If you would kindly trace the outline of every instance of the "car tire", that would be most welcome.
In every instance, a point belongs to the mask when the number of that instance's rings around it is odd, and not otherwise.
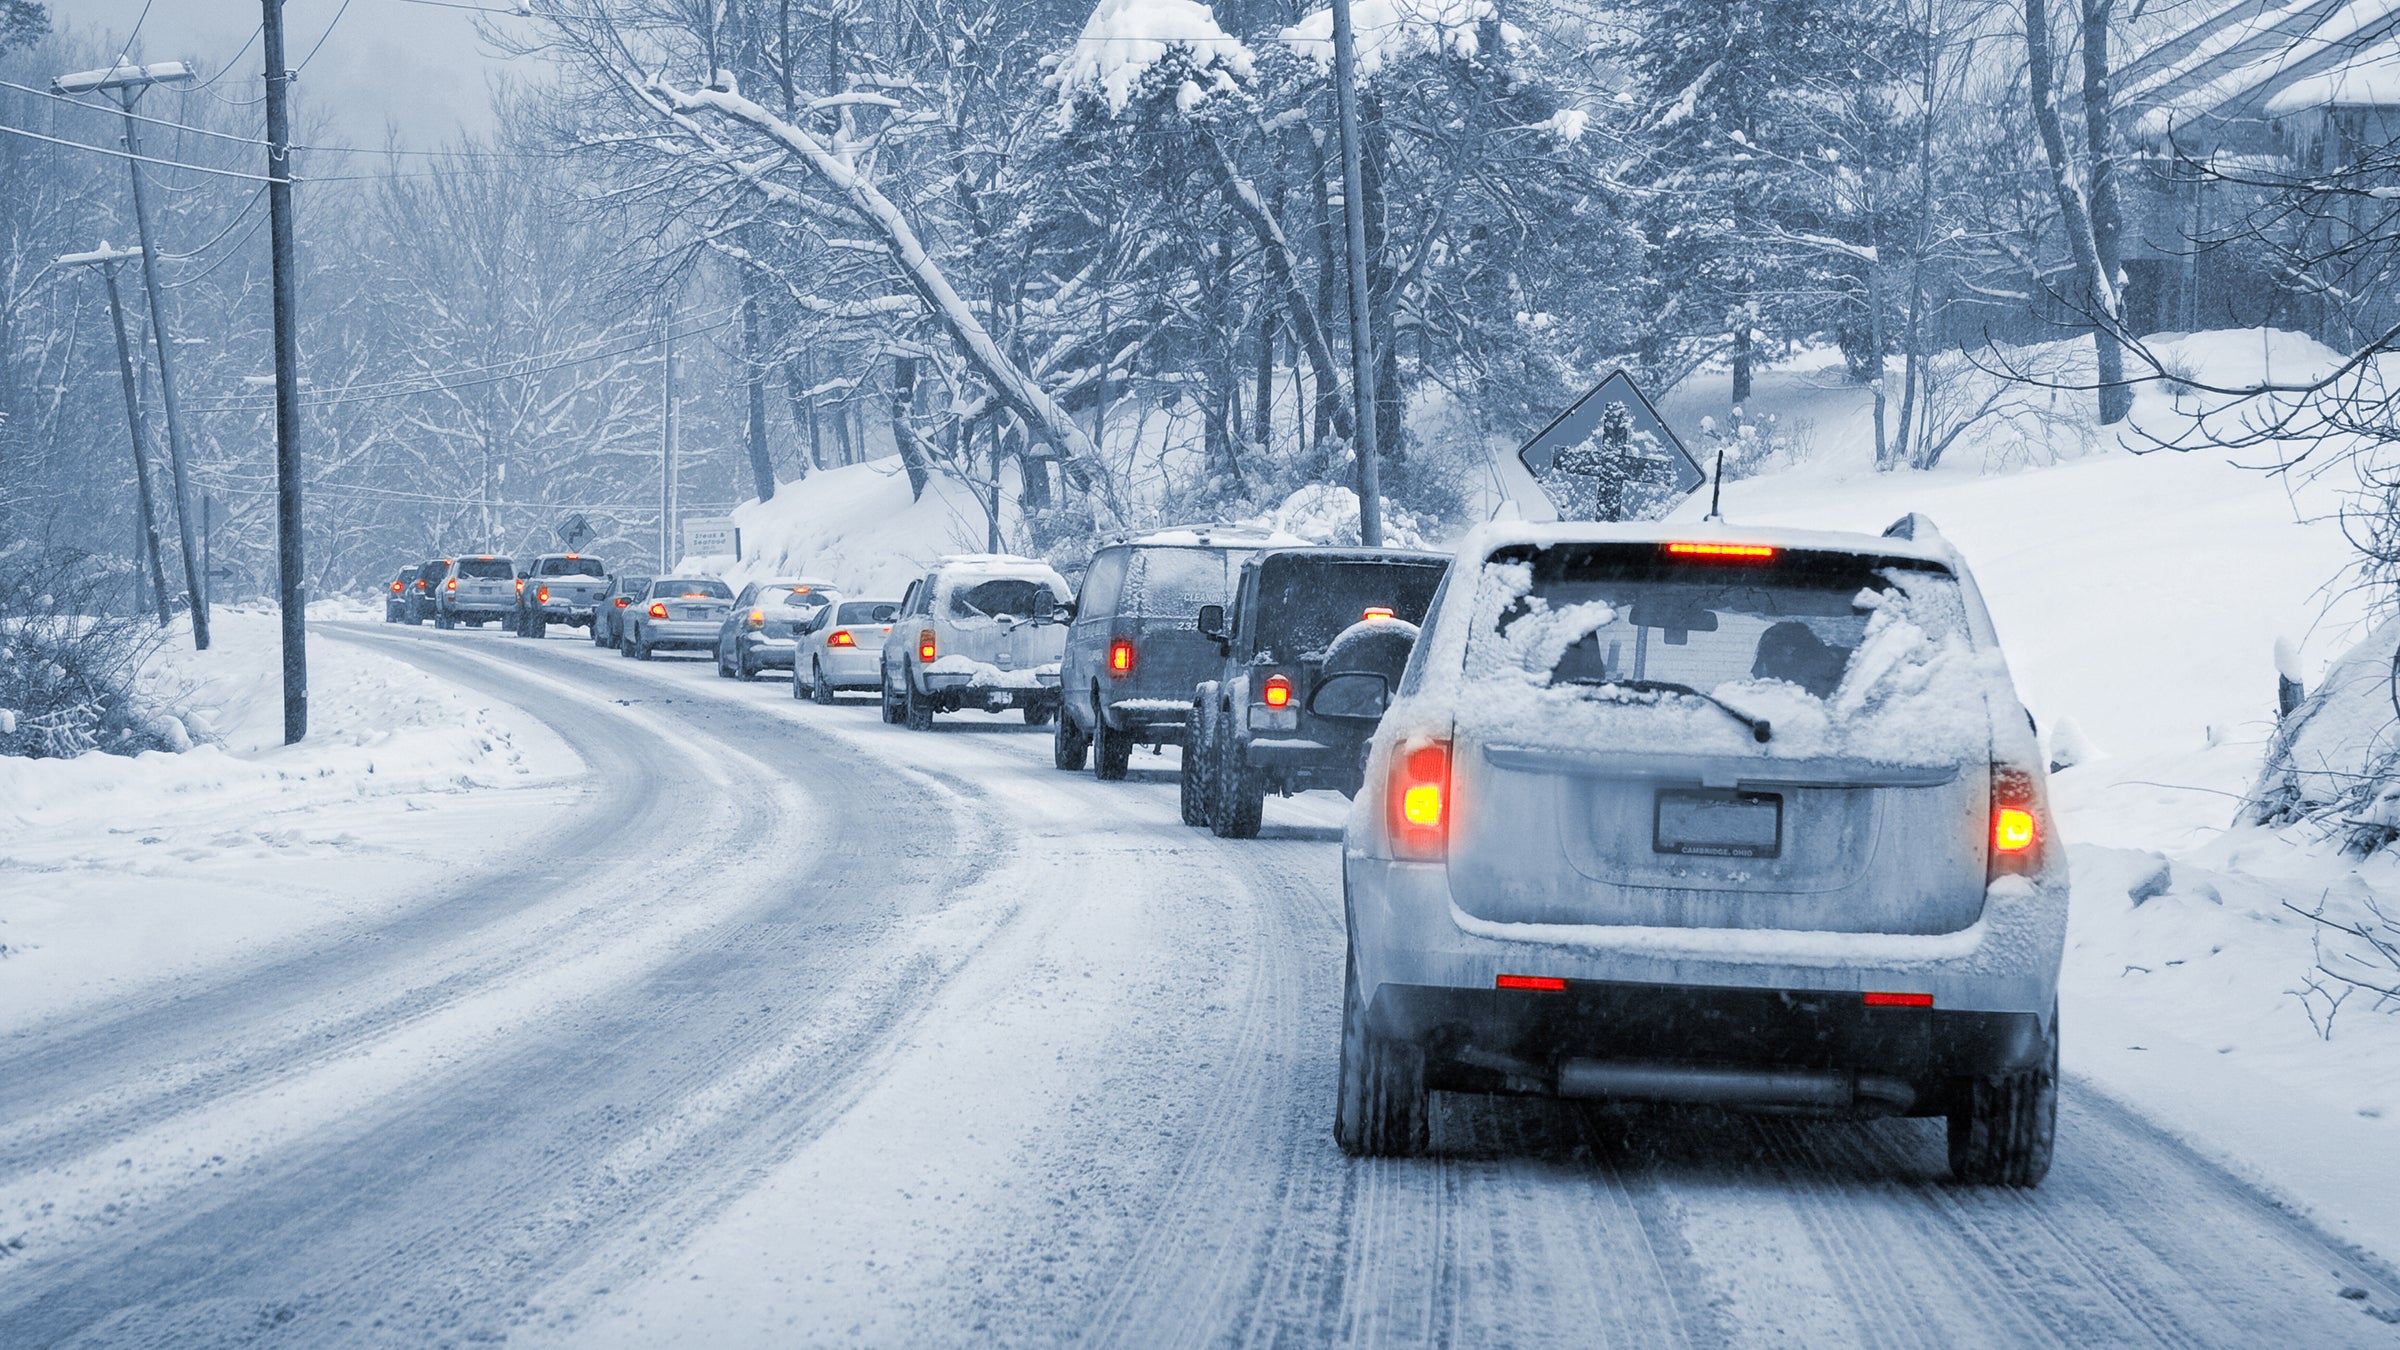
[[[1339,1058],[1335,1139],[1342,1152],[1355,1157],[1403,1157],[1423,1154],[1429,1145],[1430,1098],[1425,1085],[1425,1063],[1422,1047],[1374,1034],[1367,1022],[1353,954],[1346,958],[1345,996]]]
[[[820,706],[833,706],[835,702],[835,691],[830,681],[823,672],[820,664],[812,660],[812,674],[810,689],[812,700]]]
[[[880,700],[882,716],[885,723],[899,726],[904,720],[904,704],[894,695],[887,670],[880,688]]]
[[[1203,767],[1206,760],[1201,707],[1196,705],[1187,714],[1185,743],[1181,754],[1178,778],[1179,815],[1183,824],[1194,827],[1205,826],[1208,822],[1206,811],[1206,780]]]
[[[1063,708],[1054,727],[1053,750],[1053,767],[1063,772],[1078,772],[1084,768],[1091,745],[1091,737],[1077,728],[1071,715],[1065,714]]]
[[[1128,776],[1130,759],[1134,744],[1132,732],[1112,729],[1103,720],[1094,729],[1093,736],[1095,777],[1100,781],[1122,781]]]
[[[935,711],[933,701],[904,680],[904,722],[909,729],[917,731],[930,731],[934,724]]]
[[[452,631],[455,626],[455,620],[446,612],[437,610],[434,616],[434,627],[439,631]]]
[[[653,659],[653,651],[650,643],[637,633],[632,644],[632,654],[635,659],[646,662]]]
[[[2023,1188],[2038,1186],[2047,1174],[2054,1150],[2058,1073],[2058,1038],[2055,1012],[2047,1059],[2042,1067],[2029,1071],[1968,1080],[1961,1084],[1955,1107],[1948,1116],[1948,1156],[1953,1179],[1967,1185],[2001,1185]]]
[[[599,621],[595,619],[590,628],[590,639],[593,646],[604,648],[609,645]]]
[[[529,619],[528,630],[528,636],[536,640],[546,640],[547,626],[546,615],[537,613]]]
[[[760,667],[736,644],[736,677],[743,681],[755,681],[760,673]]]
[[[1239,740],[1220,727],[1216,752],[1209,767],[1210,791],[1208,808],[1211,831],[1222,839],[1255,839],[1262,826],[1266,785],[1262,774],[1239,763]]]

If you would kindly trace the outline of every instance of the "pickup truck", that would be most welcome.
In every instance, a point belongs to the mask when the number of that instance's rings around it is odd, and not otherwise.
[[[548,624],[552,621],[585,628],[592,624],[595,605],[609,588],[607,570],[600,560],[572,553],[539,556],[518,579],[517,635],[537,639],[545,637]]]
[[[1328,674],[1370,669],[1396,680],[1450,560],[1448,555],[1391,549],[1307,547],[1274,549],[1255,554],[1243,564],[1233,607],[1201,605],[1196,629],[1217,646],[1218,670],[1193,694],[1181,771],[1181,811],[1186,824],[1209,826],[1220,838],[1254,838],[1261,828],[1265,796],[1326,788],[1354,796],[1361,782],[1363,751],[1376,723],[1311,706],[1317,685]]]
[[[458,558],[435,594],[434,622],[437,629],[450,630],[462,623],[479,628],[486,622],[508,621],[513,623],[517,614],[516,573],[511,560],[495,555],[474,555]]]

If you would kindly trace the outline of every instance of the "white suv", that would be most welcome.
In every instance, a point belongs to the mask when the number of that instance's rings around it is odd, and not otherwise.
[[[1463,544],[1396,690],[1360,673],[1318,689],[1319,712],[1381,718],[1344,840],[1349,949],[1336,1136],[1350,1153],[1403,1154],[1425,1146],[1429,1089],[1693,1103],[1837,1116],[1947,1116],[1951,1169],[1963,1181],[2032,1186],[2047,1172],[2056,1110],[2059,972],[2069,894],[2035,731],[2015,692],[1984,605],[1958,556],[1915,515],[1881,537],[1664,525],[1493,526]]]
[[[1060,670],[1072,595],[1064,579],[1045,562],[1011,555],[950,556],[909,587],[883,647],[881,686],[884,720],[928,730],[937,711],[1021,709],[1028,724],[1045,725],[1059,710]]]

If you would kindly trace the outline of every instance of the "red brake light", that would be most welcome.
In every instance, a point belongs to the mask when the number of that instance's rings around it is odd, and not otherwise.
[[[620,595],[614,599],[614,606],[621,609],[629,607],[630,603],[630,597]]]
[[[1670,542],[1664,547],[1669,556],[1730,561],[1770,561],[1777,555],[1778,549],[1768,545],[1711,542]]]
[[[809,586],[795,586],[790,589],[792,594],[803,595],[812,593],[813,588]]]
[[[404,588],[403,582],[396,580],[391,584],[391,589],[393,593],[401,593]]]
[[[1370,606],[1365,609],[1362,616],[1362,621],[1383,620],[1393,619],[1396,613],[1391,607],[1377,606]]]
[[[647,612],[649,617],[663,620],[669,617],[667,608],[663,601],[651,603]]]
[[[525,579],[521,577],[515,579],[514,586],[515,592],[521,595],[525,588]]]
[[[763,628],[764,622],[763,610],[753,609],[749,614],[747,620],[747,626],[754,629]]]
[[[1276,710],[1289,706],[1292,692],[1291,682],[1287,676],[1279,674],[1268,678],[1263,687],[1262,696],[1265,705]]]
[[[927,629],[920,632],[917,645],[917,656],[922,663],[932,663],[936,658],[937,650],[934,630]]]
[[[1502,974],[1495,977],[1495,988],[1503,990],[1517,990],[1551,992],[1558,992],[1566,990],[1567,982],[1562,978]]]
[[[836,629],[827,636],[826,643],[827,647],[855,647],[856,643],[853,635],[846,630]]]
[[[570,554],[564,555],[567,560],[579,560],[579,554],[569,553]]]
[[[451,577],[445,583],[445,590],[449,592],[455,592],[458,583],[456,577]]]
[[[1112,675],[1121,677],[1130,674],[1134,663],[1134,647],[1131,640],[1120,638],[1112,642],[1108,656],[1108,668]]]
[[[1450,746],[1444,742],[1421,742],[1395,751],[1387,792],[1387,806],[1394,856],[1403,861],[1439,861],[1445,856],[1450,815]]]
[[[1931,993],[1867,992],[1863,994],[1863,1005],[1870,1007],[1890,1007],[1931,1008],[1935,1002]]]
[[[549,588],[545,585],[537,587],[536,603],[547,604],[550,598]]]
[[[2012,853],[2022,852],[2031,848],[2035,840],[2036,828],[2033,813],[2018,807],[2002,807],[1995,812],[1993,847],[1998,851]]]

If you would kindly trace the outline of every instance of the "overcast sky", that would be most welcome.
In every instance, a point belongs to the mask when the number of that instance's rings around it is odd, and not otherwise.
[[[319,115],[329,119],[328,132],[344,143],[381,147],[388,124],[410,148],[432,148],[457,137],[462,129],[482,135],[492,128],[487,93],[491,80],[511,70],[511,63],[488,53],[477,39],[475,15],[462,9],[394,0],[330,0],[286,0],[286,59],[296,67],[308,60],[295,87],[295,122],[306,135]],[[259,72],[263,55],[254,39],[262,14],[261,0],[48,0],[55,26],[120,46],[141,19],[136,56],[148,61],[190,59],[199,62],[204,79],[231,62],[239,71],[218,90]]]

